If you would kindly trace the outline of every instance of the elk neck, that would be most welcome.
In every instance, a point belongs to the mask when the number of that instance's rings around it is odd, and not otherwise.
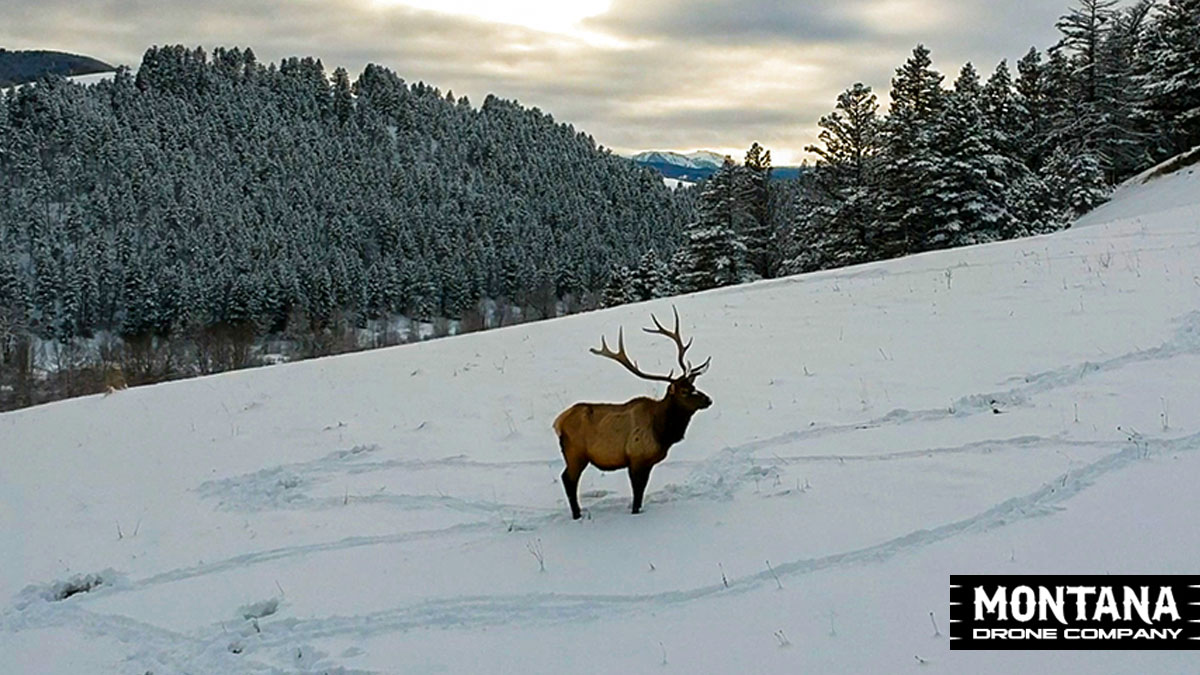
[[[654,434],[660,445],[664,451],[668,448],[682,439],[695,410],[689,410],[680,404],[669,394],[657,402],[657,409],[654,416]]]

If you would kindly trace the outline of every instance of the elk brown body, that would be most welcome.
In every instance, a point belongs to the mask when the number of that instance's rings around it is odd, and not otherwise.
[[[683,357],[691,344],[690,340],[685,344],[679,335],[679,316],[675,312],[675,330],[669,332],[652,316],[656,327],[645,332],[663,335],[675,342],[682,374],[678,377],[645,374],[625,354],[623,331],[619,333],[618,352],[611,352],[603,338],[601,348],[591,352],[617,361],[640,378],[669,383],[663,399],[638,397],[624,403],[576,403],[561,413],[553,422],[566,465],[561,477],[574,519],[582,517],[577,495],[579,477],[590,464],[604,471],[628,469],[633,493],[632,513],[640,513],[644,493],[652,467],[665,459],[671,446],[681,440],[694,413],[712,405],[712,399],[694,387],[694,379],[706,371],[711,358],[696,368]]]

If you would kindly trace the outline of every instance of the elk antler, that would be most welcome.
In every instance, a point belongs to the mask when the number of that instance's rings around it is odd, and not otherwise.
[[[619,329],[618,348],[616,353],[612,352],[607,345],[604,337],[602,335],[602,344],[600,349],[590,348],[591,353],[615,360],[636,376],[643,379],[658,381],[673,382],[673,368],[669,375],[655,375],[642,372],[635,363],[630,360],[625,350],[623,342],[623,328]]]
[[[676,344],[678,352],[678,361],[683,373],[680,379],[692,379],[704,373],[707,369],[711,361],[711,356],[698,367],[693,367],[690,361],[685,361],[685,354],[692,344],[692,339],[689,338],[685,345],[680,335],[680,321],[677,309],[672,305],[675,323],[674,331],[670,331],[663,327],[655,315],[651,315],[656,328],[643,328],[646,333],[663,335],[669,338]]]

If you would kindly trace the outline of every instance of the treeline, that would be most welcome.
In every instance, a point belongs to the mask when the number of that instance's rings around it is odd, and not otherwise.
[[[534,109],[489,96],[480,107],[421,83],[409,85],[385,68],[369,65],[353,83],[342,68],[327,75],[320,61],[307,58],[262,65],[249,49],[192,50],[179,46],[149,49],[136,76],[122,68],[111,81],[84,87],[52,76],[6,94],[0,104],[0,361],[0,405],[28,404],[43,397],[28,373],[79,370],[83,361],[95,365],[100,338],[115,337],[106,367],[121,366],[127,378],[143,381],[246,366],[267,337],[287,337],[305,347],[299,357],[355,347],[355,333],[402,315],[420,321],[459,320],[463,329],[548,315],[596,303],[611,266],[635,262],[649,248],[672,253],[693,207],[687,195],[670,191],[657,175],[597,146],[592,138]],[[96,389],[98,377],[87,377],[67,394]],[[61,364],[46,364],[37,346],[50,347]]]
[[[820,120],[819,144],[808,148],[818,160],[796,183],[762,180],[769,169],[769,154],[754,145],[741,166],[730,162],[702,188],[697,219],[688,226],[665,283],[655,257],[646,257],[638,266],[614,271],[605,302],[648,299],[653,288],[688,291],[889,258],[912,253],[1055,231],[1106,199],[1112,185],[1200,143],[1200,0],[1142,0],[1122,8],[1113,0],[1083,0],[1056,23],[1062,38],[1046,52],[1033,48],[1016,63],[1016,73],[1003,60],[984,81],[972,64],[965,65],[949,87],[932,65],[929,49],[918,45],[891,81],[890,108],[883,113],[871,88],[857,82],[838,97],[835,111]]]
[[[795,235],[796,248],[787,265],[791,271],[806,271],[929,250],[1012,238],[1060,229],[1105,199],[1112,185],[1200,142],[1200,3],[1193,0],[1141,1],[1120,9],[1114,0],[1084,0],[1056,23],[1062,39],[1045,53],[1033,48],[1017,62],[1015,75],[1003,60],[984,81],[970,62],[961,69],[950,88],[943,87],[943,75],[932,68],[929,51],[920,45],[893,78],[888,115],[880,115],[874,94],[860,83],[840,95],[835,112],[821,120],[820,146],[809,149],[819,156]]]

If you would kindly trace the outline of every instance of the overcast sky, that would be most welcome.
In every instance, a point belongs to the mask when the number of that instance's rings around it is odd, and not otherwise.
[[[261,62],[296,55],[317,55],[329,70],[344,65],[355,76],[368,61],[385,65],[410,82],[421,80],[479,103],[488,92],[539,108],[592,134],[600,143],[622,153],[646,149],[709,149],[741,155],[753,140],[771,149],[777,166],[806,158],[803,147],[815,139],[817,118],[831,110],[837,94],[855,81],[864,81],[884,98],[893,72],[919,41],[932,49],[936,67],[952,77],[966,60],[974,62],[985,78],[1002,57],[1012,64],[1032,46],[1047,47],[1056,39],[1054,20],[1067,9],[1067,1],[921,0],[820,0],[787,2],[739,0],[157,0],[0,0],[0,46],[12,49],[52,49],[82,53],[115,64],[136,66],[148,45],[252,46]]]

